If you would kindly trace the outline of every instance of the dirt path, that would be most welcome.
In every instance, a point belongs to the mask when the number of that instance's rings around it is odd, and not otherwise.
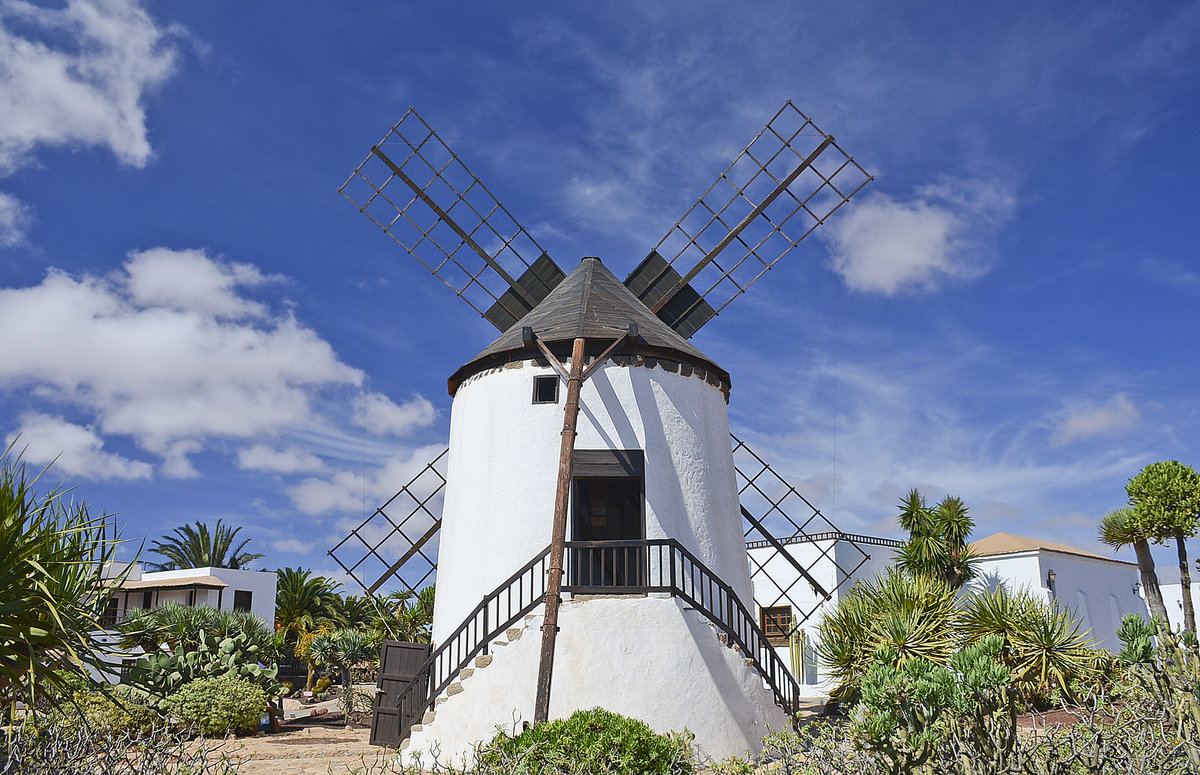
[[[265,734],[228,741],[221,746],[221,753],[241,758],[243,763],[238,770],[239,775],[347,775],[357,770],[364,771],[374,763],[374,773],[387,772],[378,765],[386,751],[368,744],[369,729],[361,727],[344,728],[341,716],[285,723],[283,732],[276,734]]]

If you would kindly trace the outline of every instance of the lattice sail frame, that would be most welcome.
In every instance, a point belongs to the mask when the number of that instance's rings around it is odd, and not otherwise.
[[[731,434],[739,499],[743,510],[745,534],[756,602],[762,609],[788,605],[793,611],[792,622],[776,622],[782,632],[789,638],[815,613],[871,558],[861,546],[865,542],[887,546],[899,542],[844,533],[803,495],[735,435]],[[785,547],[809,543],[816,552],[816,557],[803,561],[790,552],[791,558],[784,558],[787,576],[769,571],[768,566],[778,566],[782,552],[773,543]],[[833,588],[823,589],[818,582],[811,587],[812,595],[802,594],[817,566],[826,562],[832,563],[836,572]],[[835,549],[839,541],[853,547],[849,561],[838,562]],[[769,549],[764,559],[753,549]],[[778,594],[762,594],[769,584]],[[753,517],[771,536],[750,521]]]
[[[380,228],[481,315],[503,328],[487,312],[500,304],[516,319],[542,298],[563,275],[530,233],[526,230],[434,130],[410,107],[338,190]],[[531,282],[536,290],[520,305],[511,304],[512,293],[523,294]],[[539,272],[525,275],[540,259]],[[533,282],[534,275],[544,275],[541,282]]]
[[[441,524],[440,502],[445,486],[449,447],[447,448],[327,553],[374,599],[384,584],[394,577],[404,590],[414,595],[422,588],[436,581],[437,561],[426,553],[427,547],[436,540]]]
[[[697,306],[705,302],[718,314],[874,178],[789,100],[653,249],[699,296],[688,309],[676,313],[677,320],[685,317]],[[786,180],[802,168],[793,181]],[[733,232],[732,240],[722,245]]]

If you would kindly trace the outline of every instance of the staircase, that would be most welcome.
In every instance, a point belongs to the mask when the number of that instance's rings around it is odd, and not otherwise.
[[[707,621],[723,644],[740,652],[746,665],[753,667],[771,690],[776,703],[790,719],[799,711],[799,686],[735,592],[673,538],[635,541],[567,542],[564,593],[579,595],[666,594],[677,598]],[[434,719],[438,704],[464,691],[463,682],[492,663],[491,651],[520,638],[540,616],[532,612],[544,601],[549,546],[483,600],[465,620],[417,669],[414,678],[397,698],[400,725],[398,741],[406,741]],[[375,744],[397,744],[388,739]]]

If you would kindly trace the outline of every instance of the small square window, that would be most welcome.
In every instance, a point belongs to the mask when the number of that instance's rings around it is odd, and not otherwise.
[[[233,609],[236,611],[250,612],[252,604],[252,591],[246,590],[235,590],[234,594]]]
[[[787,645],[794,622],[793,614],[791,606],[778,606],[762,608],[760,612],[760,621],[762,629],[768,640],[772,645],[777,646]]]
[[[538,376],[534,378],[533,393],[533,403],[557,403],[559,381],[557,376]]]

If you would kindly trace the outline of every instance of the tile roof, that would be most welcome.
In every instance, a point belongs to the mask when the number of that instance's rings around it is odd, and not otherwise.
[[[1029,551],[1043,550],[1097,559],[1124,564],[1135,564],[1112,557],[1098,554],[1057,542],[1000,532],[972,543],[971,547],[978,556],[986,557],[1003,555]]]

